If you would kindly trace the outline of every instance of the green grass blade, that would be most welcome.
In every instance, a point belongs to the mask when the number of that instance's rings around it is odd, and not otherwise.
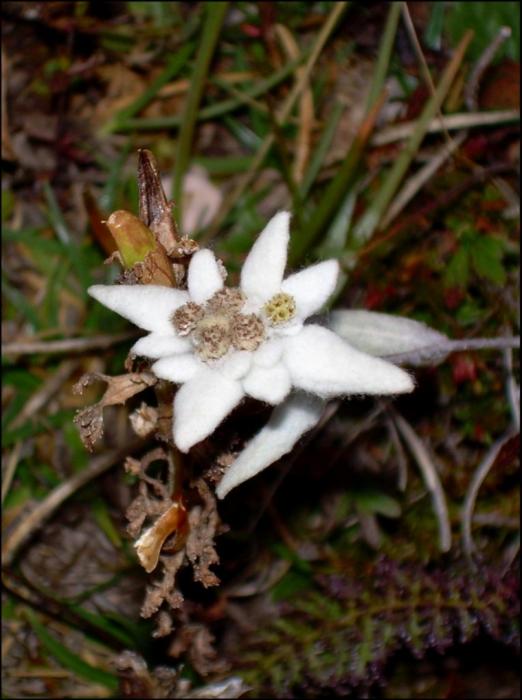
[[[287,64],[272,75],[252,87],[245,89],[241,96],[221,101],[203,108],[196,114],[196,121],[203,121],[217,118],[241,108],[251,100],[259,97],[266,93],[288,78],[299,64],[308,56],[307,51],[300,56]],[[117,131],[122,132],[137,130],[143,131],[148,130],[178,128],[183,122],[183,115],[174,115],[172,116],[130,119],[119,125]],[[221,81],[213,80],[217,84],[221,84]]]
[[[353,233],[354,242],[358,245],[364,244],[373,234],[380,224],[383,215],[399,186],[428,129],[429,124],[439,110],[452,84],[473,34],[468,31],[464,36],[444,72],[434,94],[428,101],[419,118],[415,129],[386,177],[382,186],[370,205],[355,227]]]
[[[42,183],[42,187],[48,207],[48,213],[49,219],[60,241],[66,246],[70,243],[71,238],[69,230],[50,184],[48,181]]]
[[[213,3],[204,3],[205,20],[200,42],[200,46],[191,78],[191,83],[183,116],[183,120],[178,140],[173,179],[173,199],[176,203],[178,217],[181,222],[182,214],[181,191],[183,178],[187,169],[191,153],[193,136],[198,111],[210,64],[219,35],[229,4],[228,2],[217,2]]]
[[[346,157],[335,176],[328,186],[322,198],[307,225],[300,230],[298,235],[293,237],[290,244],[289,259],[290,266],[299,262],[320,235],[328,226],[343,199],[357,177],[361,157],[372,131],[382,101],[379,99],[365,119],[354,139]]]
[[[66,647],[47,631],[44,625],[37,620],[36,616],[29,608],[26,612],[27,617],[32,627],[44,649],[51,655],[65,668],[69,669],[75,674],[93,683],[101,684],[113,691],[117,690],[119,683],[117,676],[101,669],[92,666],[86,662]]]
[[[387,73],[401,11],[401,2],[391,2],[383,36],[380,46],[376,65],[366,105],[366,114],[370,111],[375,104],[383,89]]]
[[[116,114],[112,119],[103,126],[100,132],[103,135],[118,131],[130,119],[135,116],[151,102],[159,91],[163,87],[177,76],[180,71],[185,65],[194,49],[194,43],[184,45],[177,53],[169,57],[165,70],[154,80],[150,86],[129,105]]]
[[[344,105],[337,102],[324,129],[316,149],[311,159],[306,173],[299,188],[300,197],[304,200],[318,175],[328,150],[331,144],[337,127],[344,110]]]

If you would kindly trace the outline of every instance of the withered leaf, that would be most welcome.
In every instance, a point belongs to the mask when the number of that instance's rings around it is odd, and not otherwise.
[[[143,260],[135,263],[132,267],[125,269],[116,281],[123,284],[156,284],[162,286],[173,287],[177,287],[177,278],[172,265],[163,249],[158,245],[154,250],[147,254]]]
[[[172,556],[162,556],[161,561],[163,568],[163,577],[161,580],[154,582],[153,586],[147,588],[146,596],[140,613],[142,617],[149,618],[157,612],[164,601],[167,601],[172,609],[177,609],[181,607],[184,599],[182,595],[175,587],[175,581],[176,575],[183,563],[185,558],[185,552],[181,551]]]
[[[123,697],[128,698],[132,698],[155,697],[154,692],[154,682],[148,670],[145,660],[140,656],[134,652],[126,650],[121,653],[115,658],[114,662],[119,678],[119,689]]]
[[[96,372],[84,374],[73,387],[73,392],[82,395],[84,388],[95,381],[103,381],[107,383],[107,388],[100,402],[105,406],[117,404],[123,404],[127,399],[136,394],[153,385],[157,382],[157,378],[150,372],[133,373],[129,373],[121,375],[111,376]]]
[[[90,225],[94,235],[97,240],[102,247],[106,254],[113,255],[116,251],[117,246],[108,226],[104,221],[106,217],[102,213],[99,209],[95,199],[89,188],[85,187],[82,192],[84,205],[88,216]]]
[[[103,406],[98,403],[77,412],[73,420],[79,430],[82,441],[87,450],[92,452],[96,443],[102,438],[104,429],[103,420]]]
[[[206,626],[200,623],[184,624],[177,634],[173,642],[169,648],[168,653],[172,657],[177,658],[182,654],[187,653],[188,658],[198,673],[204,676],[214,672],[222,672],[227,668],[227,664],[223,659],[219,657],[213,645],[214,641],[214,636]]]
[[[147,149],[139,149],[138,154],[138,178],[139,200],[139,215],[144,224],[153,232],[157,240],[165,249],[170,256],[172,250],[177,250],[179,235],[171,212],[173,204],[167,200],[162,184],[156,161],[152,152]]]
[[[140,149],[138,155],[139,216],[142,221],[153,233],[170,258],[188,260],[199,248],[199,243],[185,236],[180,237],[172,213],[173,203],[168,201],[163,188],[156,161],[150,150]]]
[[[153,525],[144,532],[136,542],[134,546],[136,550],[140,563],[147,573],[151,573],[157,566],[161,550],[166,540],[171,534],[175,533],[185,517],[185,510],[183,505],[177,502],[172,504],[156,521]]]
[[[195,485],[203,501],[203,507],[198,505],[191,508],[188,518],[189,524],[189,531],[186,543],[186,554],[194,569],[194,579],[207,587],[219,584],[219,579],[209,567],[219,562],[219,557],[215,549],[214,540],[220,522],[216,502],[206,483],[201,479],[197,479]]]
[[[89,451],[93,451],[95,443],[103,436],[103,408],[110,405],[123,404],[130,397],[155,384],[157,380],[153,374],[148,372],[119,375],[113,377],[100,373],[85,373],[73,387],[73,392],[77,394],[83,394],[85,387],[95,381],[99,380],[107,382],[107,388],[100,401],[93,405],[77,412],[73,422],[78,426],[82,442]]]

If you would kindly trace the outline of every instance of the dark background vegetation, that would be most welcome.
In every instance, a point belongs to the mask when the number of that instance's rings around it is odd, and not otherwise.
[[[134,405],[107,408],[104,438],[93,456],[85,451],[73,422],[75,411],[100,397],[97,384],[78,397],[71,387],[85,371],[121,374],[129,343],[128,324],[85,296],[90,283],[114,281],[117,266],[102,264],[108,255],[99,221],[117,208],[137,213],[136,152],[144,146],[156,155],[179,223],[218,252],[233,275],[268,217],[283,207],[293,210],[292,265],[337,256],[345,276],[335,306],[397,313],[424,321],[455,339],[518,334],[519,4],[514,2],[429,2],[403,3],[349,3],[332,28],[293,106],[287,104],[336,2],[230,2],[220,22],[216,3],[120,2],[6,2],[2,4],[2,206],[3,516],[6,535],[26,527],[30,539],[14,551],[6,538],[2,606],[3,697],[183,696],[203,685],[202,697],[234,697],[215,686],[222,678],[241,677],[253,696],[304,697],[349,693],[356,697],[518,698],[518,646],[519,468],[516,436],[510,432],[488,467],[471,516],[474,550],[462,540],[463,509],[475,474],[514,420],[508,394],[518,378],[518,359],[498,350],[455,353],[438,366],[416,369],[417,392],[394,403],[356,399],[334,406],[329,420],[284,461],[231,494],[219,508],[230,530],[218,539],[220,586],[209,590],[183,579],[186,629],[205,629],[214,636],[213,649],[174,659],[138,614],[147,580],[126,537],[124,513],[136,486],[121,467],[131,439],[127,417]],[[487,124],[425,134],[425,112],[453,56],[456,72],[440,103],[442,114],[496,114]],[[439,521],[412,445],[419,444],[442,485],[453,537],[450,552],[439,551]],[[92,465],[102,459],[100,473],[43,518],[34,509]],[[392,217],[390,210],[404,189],[457,138],[458,146]],[[124,681],[113,662],[123,650],[137,652],[150,667]],[[404,141],[389,135],[392,125],[403,123],[420,139],[407,160]],[[511,36],[484,58],[503,25],[511,28]],[[248,426],[263,422],[262,407],[243,417]],[[410,425],[414,438],[398,434],[398,415]],[[162,684],[154,667],[169,665],[173,673]],[[460,56],[459,44],[469,28],[475,33]],[[379,116],[373,120],[370,106],[380,99]],[[78,346],[57,343],[79,338]]]

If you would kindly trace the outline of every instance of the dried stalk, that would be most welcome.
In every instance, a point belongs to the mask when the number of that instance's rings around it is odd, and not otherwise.
[[[115,335],[103,335],[81,338],[74,338],[51,341],[17,342],[1,344],[1,356],[12,355],[47,354],[74,353],[79,353],[94,350],[102,350],[124,341],[136,338],[139,334],[136,330]]]
[[[472,536],[472,526],[473,512],[479,489],[495,462],[502,448],[516,433],[513,431],[508,431],[491,446],[484,458],[476,470],[473,476],[466,495],[462,509],[461,520],[461,526],[464,551],[470,563],[473,561],[473,554],[476,548]]]
[[[51,491],[46,498],[35,507],[5,539],[2,548],[3,566],[9,566],[13,561],[20,548],[31,536],[35,534],[42,525],[57,509],[64,501],[86,484],[99,476],[143,444],[142,440],[133,440],[123,447],[108,451],[92,460],[90,464],[81,472],[74,475]]]
[[[431,494],[434,510],[437,518],[439,529],[439,547],[442,552],[447,552],[451,547],[451,529],[446,501],[443,489],[435,466],[425,446],[406,420],[394,410],[393,417],[398,429],[414,456],[420,469],[426,485]]]

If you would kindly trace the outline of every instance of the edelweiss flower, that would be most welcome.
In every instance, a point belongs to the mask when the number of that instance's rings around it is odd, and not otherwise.
[[[222,499],[232,488],[260,471],[290,450],[300,436],[318,422],[323,409],[324,399],[353,394],[394,394],[412,391],[413,383],[408,373],[388,362],[355,349],[331,330],[316,324],[303,325],[306,319],[321,309],[335,288],[339,265],[334,259],[319,263],[283,279],[289,238],[289,213],[281,212],[273,217],[258,238],[243,264],[239,288],[225,288],[223,268],[210,250],[203,249],[194,254],[188,268],[188,292],[160,286],[118,285],[111,286],[95,285],[87,291],[103,304],[149,332],[132,347],[131,353],[156,360],[151,369],[156,376],[182,385],[174,399],[173,439],[179,449],[185,452],[212,433],[246,394],[277,407],[266,427],[256,436],[226,473],[216,492]],[[302,391],[289,396],[292,388]]]

